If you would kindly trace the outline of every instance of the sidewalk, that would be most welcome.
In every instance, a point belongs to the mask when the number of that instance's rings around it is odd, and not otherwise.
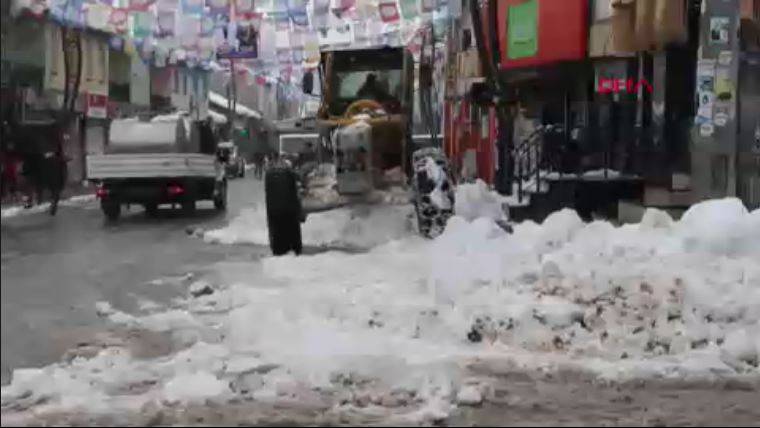
[[[60,200],[60,206],[69,206],[88,202],[95,199],[94,190],[94,186],[81,183],[69,184],[63,191]],[[47,211],[50,205],[49,201],[35,205],[29,208],[24,208],[23,204],[18,202],[2,201],[0,204],[0,209],[1,213],[0,217],[4,219],[24,214],[32,214]]]

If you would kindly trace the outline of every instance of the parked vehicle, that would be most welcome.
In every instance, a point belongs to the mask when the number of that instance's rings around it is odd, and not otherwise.
[[[217,147],[217,155],[220,161],[224,166],[226,177],[231,178],[244,177],[246,164],[245,159],[239,155],[238,148],[233,142],[220,142]]]
[[[142,204],[149,215],[154,215],[161,204],[178,204],[185,213],[193,213],[197,200],[212,200],[218,210],[226,209],[227,199],[227,182],[223,167],[214,152],[214,146],[205,141],[200,141],[205,133],[201,128],[208,125],[202,122],[193,123],[185,115],[176,114],[165,116],[159,116],[147,121],[135,118],[115,120],[110,125],[110,136],[105,155],[87,155],[87,178],[98,183],[97,195],[106,218],[113,221],[119,218],[123,204]]]

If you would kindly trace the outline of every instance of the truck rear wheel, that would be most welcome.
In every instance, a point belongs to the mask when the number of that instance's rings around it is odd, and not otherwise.
[[[111,221],[115,221],[119,219],[121,211],[121,205],[119,202],[111,201],[101,201],[101,208],[107,220]]]
[[[295,172],[288,168],[282,167],[274,167],[267,171],[265,177],[265,194],[270,247],[273,254],[277,256],[286,254],[291,251],[300,254],[302,250],[302,241],[300,221],[301,217],[301,210]]]
[[[146,213],[147,216],[153,218],[157,216],[158,214],[158,204],[156,203],[148,203],[144,205],[144,206]]]
[[[194,214],[196,209],[196,201],[193,199],[189,199],[181,202],[181,206],[182,214],[186,216],[189,216]]]

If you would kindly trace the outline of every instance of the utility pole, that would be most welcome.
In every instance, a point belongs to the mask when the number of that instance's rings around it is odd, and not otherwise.
[[[498,21],[498,10],[496,0],[486,0],[488,5],[488,14],[490,21],[488,26],[491,45],[490,54],[484,39],[484,28],[481,15],[480,0],[469,0],[469,6],[478,53],[483,71],[486,76],[486,82],[491,93],[499,127],[498,132],[499,136],[498,149],[499,166],[496,185],[496,189],[500,194],[512,195],[512,184],[514,180],[514,145],[512,128],[513,123],[508,104],[508,96],[507,87],[501,79],[498,72],[499,54],[498,40],[495,29]]]

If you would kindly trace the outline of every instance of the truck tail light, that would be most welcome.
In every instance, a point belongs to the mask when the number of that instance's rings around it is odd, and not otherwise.
[[[170,185],[167,189],[167,193],[171,196],[177,196],[181,195],[185,193],[185,189],[182,186],[174,184]]]
[[[101,186],[96,189],[96,197],[99,199],[103,199],[107,197],[109,193],[108,189],[107,189],[104,187]]]

